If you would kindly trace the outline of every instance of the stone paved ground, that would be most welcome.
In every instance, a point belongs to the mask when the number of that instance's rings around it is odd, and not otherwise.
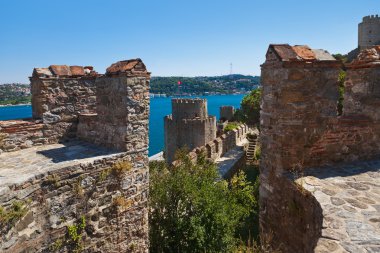
[[[88,163],[107,157],[120,154],[112,150],[97,146],[81,141],[74,141],[63,144],[55,144],[35,147],[13,152],[7,152],[0,154],[0,194],[4,192],[10,185],[22,183],[32,178],[50,171],[83,163]]]
[[[323,210],[323,223],[322,236],[319,240],[315,252],[339,252],[362,253],[369,253],[380,252],[380,160],[373,160],[375,161],[360,162],[337,167],[327,167],[308,170],[304,177],[295,180],[313,194],[320,204]]]
[[[221,157],[216,159],[215,162],[218,168],[219,174],[224,178],[229,177],[227,176],[234,172],[232,171],[234,170],[241,159],[244,159],[245,154],[246,156],[246,151],[244,150],[244,146],[248,144],[248,143],[247,139],[245,139],[240,143],[238,143],[236,147],[233,149],[227,152]]]

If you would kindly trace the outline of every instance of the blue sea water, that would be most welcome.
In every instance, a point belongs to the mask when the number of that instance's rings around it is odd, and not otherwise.
[[[163,150],[164,142],[164,124],[163,119],[165,115],[171,114],[171,98],[152,98],[150,101],[150,113],[149,136],[150,140],[149,149],[149,156],[153,155]],[[240,107],[240,103],[244,95],[217,95],[213,96],[206,96],[200,98],[206,98],[208,102],[208,112],[210,115],[214,115],[219,119],[219,107],[225,105],[231,105],[236,108]],[[0,120],[20,119],[25,118],[30,118],[32,114],[31,106],[29,105],[18,106],[0,107]]]

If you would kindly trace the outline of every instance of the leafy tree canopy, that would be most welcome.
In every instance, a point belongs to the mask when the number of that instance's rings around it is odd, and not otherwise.
[[[164,163],[157,162],[150,165],[150,212],[149,216],[150,226],[150,238],[151,252],[231,252],[240,242],[238,232],[243,227],[245,219],[258,209],[255,196],[254,185],[246,180],[246,176],[242,173],[235,176],[230,181],[220,180],[216,166],[202,157],[194,164],[189,159],[182,150],[177,156],[180,162],[178,166],[174,167],[168,166]]]
[[[241,108],[237,110],[236,109],[235,117],[236,119],[249,125],[258,125],[260,121],[260,107],[262,88],[257,88],[259,89],[252,90],[251,93],[243,97],[241,104]]]

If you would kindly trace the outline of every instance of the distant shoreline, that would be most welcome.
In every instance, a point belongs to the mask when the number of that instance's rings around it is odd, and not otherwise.
[[[20,104],[12,104],[0,105],[0,107],[9,107],[22,106],[31,105],[31,103],[24,103]]]

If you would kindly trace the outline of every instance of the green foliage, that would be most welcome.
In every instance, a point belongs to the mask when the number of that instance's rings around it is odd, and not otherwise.
[[[60,181],[60,177],[58,175],[54,174],[50,175],[49,174],[46,180],[47,184],[52,185],[56,188],[59,188],[61,186]]]
[[[75,194],[77,196],[81,198],[84,197],[84,193],[85,193],[83,188],[81,184],[81,182],[83,179],[83,177],[82,176],[78,176],[80,177],[76,180],[77,181],[73,183],[72,187],[73,191]]]
[[[110,175],[111,171],[110,169],[105,169],[100,172],[98,177],[97,182],[101,182],[105,181],[108,177]]]
[[[50,251],[55,252],[59,251],[64,245],[64,241],[61,239],[57,239],[49,248]]]
[[[0,100],[0,105],[9,105],[26,104],[31,103],[31,96],[26,96],[28,97],[16,97],[8,99],[2,100]]]
[[[260,121],[260,106],[262,89],[260,88],[258,89],[252,90],[251,93],[243,97],[243,99],[241,103],[241,108],[237,110],[236,109],[235,116],[236,119],[249,125],[258,125]]]
[[[261,146],[259,145],[257,145],[254,153],[254,158],[256,161],[260,160],[261,154]]]
[[[30,88],[30,84],[20,84],[15,83],[11,84],[6,84],[0,85],[0,105],[5,105],[12,104],[10,105],[29,103],[31,102]]]
[[[220,180],[216,166],[202,157],[194,165],[183,151],[178,154],[181,163],[176,167],[169,167],[164,163],[150,163],[150,197],[149,201],[150,209],[149,219],[150,225],[150,238],[151,252],[231,252],[240,242],[240,237],[238,233],[242,228],[247,217],[255,212],[257,205],[253,184],[247,180],[244,173],[240,173],[234,177],[230,181]]]
[[[339,53],[338,54],[334,54],[332,55],[335,59],[340,60],[344,63],[348,62],[348,56],[347,54],[343,55]]]
[[[72,225],[68,225],[67,228],[67,241],[68,245],[71,250],[70,252],[76,252],[74,253],[82,252],[83,248],[83,244],[82,240],[84,229],[85,231],[86,224],[86,220],[84,216],[81,216],[81,217],[78,222]]]
[[[344,89],[344,84],[346,76],[346,72],[342,70],[339,74],[338,80],[339,86],[339,97],[337,107],[337,113],[338,115],[342,115],[343,111],[343,107],[344,93],[345,87]]]
[[[227,126],[224,128],[224,131],[225,133],[233,130],[238,128],[239,127],[239,123],[237,122],[228,122]]]
[[[282,252],[279,248],[275,249],[272,246],[273,238],[273,234],[269,234],[265,236],[260,236],[260,243],[258,243],[258,240],[252,242],[252,240],[248,240],[246,244],[242,243],[238,246],[234,253],[280,253]]]
[[[178,81],[181,81],[182,83],[180,90],[181,94],[182,93],[202,94],[206,92],[233,93],[234,90],[239,90],[243,88],[248,91],[254,89],[259,83],[259,77],[255,76],[233,75],[226,75],[228,76],[205,77],[152,77],[151,82],[151,86],[150,93],[164,93],[168,95],[173,95],[178,93]]]
[[[128,161],[120,161],[116,163],[111,167],[111,173],[114,177],[120,181],[121,180],[122,180],[126,173],[132,169],[132,166],[130,162]]]
[[[18,221],[27,213],[27,202],[23,201],[14,201],[10,207],[6,209],[4,207],[0,206],[0,228],[9,228],[13,227],[16,223]]]

